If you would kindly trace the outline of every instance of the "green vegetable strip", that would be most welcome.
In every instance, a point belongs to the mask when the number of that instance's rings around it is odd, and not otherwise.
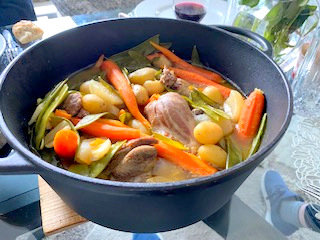
[[[226,137],[227,143],[227,154],[226,169],[230,168],[239,163],[242,162],[242,155],[241,151],[237,148],[230,137],[228,137],[227,139]]]
[[[41,117],[39,116],[36,123],[36,130],[35,128],[36,134],[35,141],[35,145],[37,150],[43,149],[43,140],[45,133],[47,123],[50,115],[58,105],[60,105],[67,96],[68,94],[68,86],[64,83],[59,92],[58,90],[55,95],[54,93],[51,103],[48,107],[43,109],[45,111],[44,112]]]
[[[111,86],[113,85],[111,85],[105,81],[103,80],[101,76],[98,76],[97,80],[105,87],[111,92],[115,94],[120,97],[119,93]]]
[[[94,178],[98,176],[106,167],[112,158],[115,154],[122,146],[126,141],[120,141],[122,142],[117,142],[111,146],[111,148],[107,154],[101,159],[97,161],[92,163],[89,167],[90,172],[89,175],[89,176]]]
[[[249,153],[248,158],[254,154],[259,148],[264,132],[266,126],[267,114],[266,112],[262,117],[259,129],[257,134],[253,140]]]
[[[96,121],[101,118],[101,117],[106,115],[110,113],[106,112],[103,112],[105,113],[91,114],[86,116],[79,121],[75,127],[76,131],[77,130],[91,124],[92,123]]]
[[[89,166],[84,164],[73,164],[67,169],[70,171],[77,174],[85,176],[89,176]]]
[[[189,150],[189,148],[185,146],[180,142],[174,140],[170,138],[164,136],[155,132],[152,133],[153,137],[166,143],[179,149],[184,150]]]

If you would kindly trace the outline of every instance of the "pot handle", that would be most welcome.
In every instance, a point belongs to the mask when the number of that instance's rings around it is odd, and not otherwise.
[[[20,155],[17,151],[12,150],[10,154],[6,157],[2,158],[0,158],[0,175],[14,175],[27,174],[31,174],[38,173],[35,166],[30,163],[31,162],[26,161],[24,157]]]
[[[214,26],[232,33],[246,37],[252,40],[260,46],[260,50],[270,57],[272,58],[273,54],[273,50],[272,46],[268,40],[256,33],[242,28],[230,26],[220,25],[214,25]]]

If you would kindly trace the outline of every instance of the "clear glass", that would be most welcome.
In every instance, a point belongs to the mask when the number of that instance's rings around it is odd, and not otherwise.
[[[305,57],[302,63],[299,67],[296,75],[293,81],[292,85],[295,99],[295,103],[294,108],[296,113],[300,115],[306,116],[320,117],[320,53],[320,27],[314,33],[313,37],[307,50],[306,51]]]
[[[173,9],[177,18],[180,19],[188,20],[192,21],[199,22],[203,19],[207,12],[208,5],[209,1],[205,0],[173,0]]]

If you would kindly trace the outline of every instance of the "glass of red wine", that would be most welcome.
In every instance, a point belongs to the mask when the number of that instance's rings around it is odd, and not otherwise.
[[[173,0],[173,7],[177,18],[187,20],[198,22],[199,22],[203,19],[206,14],[208,2],[208,0]]]

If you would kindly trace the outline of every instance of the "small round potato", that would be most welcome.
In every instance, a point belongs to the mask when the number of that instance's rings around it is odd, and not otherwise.
[[[194,136],[197,141],[202,144],[216,144],[224,135],[222,128],[217,124],[213,122],[209,121],[202,121],[204,122],[200,122],[194,129]]]
[[[86,81],[80,85],[80,92],[84,94],[89,94],[90,92],[90,81]]]
[[[215,167],[221,168],[225,168],[226,164],[227,154],[222,148],[216,145],[213,145],[209,144],[207,145],[203,145],[199,147],[198,152],[199,157],[210,164]]]
[[[237,91],[232,89],[229,96],[224,103],[224,111],[230,116],[232,120],[236,123],[239,121],[240,114],[244,103],[244,99],[242,95]]]
[[[149,98],[148,93],[148,92],[145,87],[144,87],[140,85],[136,84],[137,85],[133,85],[132,88],[138,104],[141,105],[145,105],[147,102]]]
[[[149,80],[153,80],[157,71],[154,69],[149,67],[145,67],[137,70],[129,74],[129,79],[132,83],[137,84],[143,85],[145,81]]]
[[[224,100],[223,96],[222,95],[218,89],[219,88],[217,88],[213,86],[209,86],[207,87],[203,90],[203,93],[212,100],[217,103],[221,105],[223,104]]]
[[[162,93],[165,89],[163,85],[160,81],[156,80],[148,80],[144,82],[143,86],[147,89],[149,96],[153,95],[154,94],[158,94]]]
[[[83,108],[87,111],[92,114],[101,113],[107,111],[107,107],[105,101],[101,98],[94,94],[88,94],[84,96],[83,96],[82,100]]]

